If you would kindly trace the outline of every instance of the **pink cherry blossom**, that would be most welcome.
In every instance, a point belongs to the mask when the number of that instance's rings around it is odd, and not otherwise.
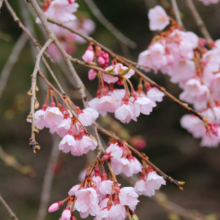
[[[91,80],[95,79],[96,75],[97,77],[97,73],[94,69],[90,69],[88,73],[88,77],[90,81]]]
[[[219,73],[215,75],[214,76],[214,77],[211,83],[211,87],[210,85],[211,90],[217,99],[218,100],[220,101],[220,73]]]
[[[103,80],[108,83],[114,83],[118,81],[120,79],[118,77],[110,75],[111,74],[107,74],[103,73]],[[109,71],[111,70],[115,73],[113,74],[118,74],[114,72],[114,68],[116,67],[110,66],[108,67],[104,70]]]
[[[113,144],[110,144],[106,150],[106,154],[109,154],[110,158],[113,164],[116,160],[117,161],[122,157],[123,153],[123,151],[121,147],[119,147],[117,143]]]
[[[45,121],[48,125],[49,127],[53,127],[61,124],[63,120],[63,115],[60,111],[59,108],[55,107],[49,107],[46,109],[45,116]]]
[[[112,189],[113,181],[109,180],[104,180],[98,185],[97,190],[99,197],[100,201],[101,200],[107,195],[110,195],[112,191]]]
[[[149,50],[146,50],[142,52],[139,54],[138,60],[138,64],[142,65],[143,66],[150,67],[148,68],[153,68],[153,65],[151,59]],[[148,71],[149,73],[150,69],[142,67],[140,68],[144,69],[147,73]]]
[[[65,135],[59,144],[59,149],[63,151],[64,153],[68,153],[68,152],[72,151],[72,148],[78,148],[79,144],[79,141],[76,141],[72,135],[66,134],[68,135]]]
[[[77,198],[76,202],[75,203],[75,209],[80,212],[81,219],[82,218],[87,218],[89,214],[93,216],[95,216],[99,214],[100,212],[100,208],[98,205],[99,202],[98,197],[96,191],[92,188],[88,188],[86,189],[82,189],[76,192],[75,194]]]
[[[156,105],[155,103],[145,96],[137,96],[136,98],[135,96],[134,107],[134,113],[135,117],[137,117],[141,114],[140,113],[147,115],[151,114],[150,113]]]
[[[123,89],[114,89],[113,91],[109,91],[108,95],[110,95],[111,96],[113,100],[119,101],[121,104],[121,102],[125,95],[125,90]]]
[[[143,177],[139,179],[136,183],[134,187],[135,191],[140,195],[145,195],[146,185],[146,178],[143,178]]]
[[[83,60],[87,63],[92,62],[94,58],[94,54],[93,49],[92,47],[89,47],[86,51],[82,57]]]
[[[77,19],[76,18],[76,16],[71,13],[73,13],[77,11],[77,9],[79,6],[78,4],[73,2],[71,5],[68,0],[53,0],[47,10],[44,12],[46,16],[47,16],[53,19],[57,20],[61,22],[66,22]],[[36,21],[36,23],[41,23],[39,18],[37,18]]]
[[[74,186],[69,190],[68,195],[71,196],[75,195],[75,193],[79,190],[80,184],[78,184]]]
[[[118,63],[115,65],[114,72],[117,74],[121,74],[125,71],[128,70],[128,67],[127,67],[120,63]],[[129,78],[135,74],[133,73],[135,73],[133,69],[130,69],[125,75],[124,73],[124,77]]]
[[[106,113],[105,109],[102,108],[102,105],[99,104],[100,98],[96,97],[97,98],[94,98],[88,102],[88,105],[93,108],[97,111],[99,111],[97,112],[103,116],[103,117],[106,116],[107,111]]]
[[[78,118],[81,123],[85,126],[89,126],[90,125],[98,118],[99,114],[94,108],[88,107],[85,109],[84,109],[79,113]]]
[[[120,191],[119,196],[120,204],[122,205],[129,206],[129,208],[133,211],[134,211],[139,201],[138,199],[138,195],[135,191],[133,187],[123,187]]]
[[[54,203],[48,208],[48,212],[54,212],[58,210],[59,208],[59,204],[58,203]]]
[[[57,126],[56,130],[57,134],[61,137],[64,137],[68,132],[70,128],[72,123],[71,118],[66,118],[68,119],[64,119],[61,124]]]
[[[147,96],[148,98],[154,102],[161,102],[163,100],[164,94],[165,93],[163,93],[158,89],[155,87],[152,88],[151,87],[149,91],[148,89]]]
[[[71,213],[69,209],[65,209],[62,213],[61,218],[58,220],[71,220]]]
[[[133,174],[137,174],[137,173],[141,172],[142,168],[142,165],[141,164],[135,157],[131,156],[129,157],[129,161],[133,169]]]
[[[164,29],[169,23],[169,18],[166,13],[164,9],[160,6],[156,5],[158,6],[156,6],[152,9],[149,10],[148,17],[150,21],[150,30],[154,31],[158,30],[160,31]]]
[[[216,4],[220,1],[218,0],[198,0],[200,1],[205,5]]]
[[[45,120],[45,111],[43,110],[37,110],[34,115],[35,119],[35,122],[37,129],[41,130],[45,127],[48,127],[48,125]]]
[[[216,136],[212,134],[206,135],[208,134],[204,134],[202,138],[201,145],[202,147],[206,146],[204,147],[218,147],[220,140],[220,139],[217,135],[217,138]],[[219,132],[220,132],[220,128],[219,125],[217,129],[218,131]]]
[[[116,118],[122,122],[125,123],[129,123],[131,120],[132,119],[136,121],[137,121],[137,120],[134,113],[134,106],[132,102],[130,101],[123,103],[115,112],[115,118]]]
[[[112,98],[112,97],[108,95],[103,95],[105,96],[102,96],[99,100],[97,104],[97,110],[96,108],[97,112],[99,110],[102,112],[113,112],[111,113],[115,112],[116,108],[117,110],[118,105],[117,101]]]

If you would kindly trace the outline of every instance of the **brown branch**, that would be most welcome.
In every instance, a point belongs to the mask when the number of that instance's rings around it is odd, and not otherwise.
[[[13,67],[17,61],[21,52],[25,45],[28,39],[27,35],[24,33],[20,36],[12,50],[12,51],[2,70],[0,77],[0,99],[1,97],[3,92],[6,87],[8,79],[10,75],[11,71]]]
[[[184,26],[180,16],[180,13],[176,0],[171,0],[172,6],[173,7],[176,19],[179,25],[184,29]]]
[[[1,202],[8,212],[12,219],[17,220],[18,220],[17,216],[15,214],[6,202],[0,194],[0,200]]]
[[[52,23],[62,27],[80,36],[89,42],[93,42],[94,44],[99,46],[113,58],[127,66],[131,66],[131,69],[133,69],[137,75],[148,82],[152,87],[156,87],[167,96],[174,102],[182,107],[191,113],[203,120],[203,117],[199,114],[201,113],[197,112],[190,107],[185,103],[182,102],[178,99],[173,96],[173,95],[166,91],[166,89],[160,86],[155,82],[145,75],[140,71],[136,68],[130,65],[134,62],[131,61],[131,62],[127,59],[125,59],[111,51],[111,50],[107,48],[92,38],[86,35],[61,23],[50,18],[47,18],[48,21]]]
[[[205,25],[196,8],[193,2],[193,0],[186,0],[187,5],[190,10],[192,15],[194,18],[196,23],[200,30],[200,31],[205,38],[210,41],[214,41],[213,40],[208,31]]]
[[[1,14],[1,10],[4,0],[0,0],[0,12]]]
[[[135,49],[137,46],[138,45],[123,34],[111,23],[105,18],[99,9],[96,5],[93,0],[85,0],[85,1],[92,12],[101,24],[107,29],[122,43],[128,46],[133,49]]]

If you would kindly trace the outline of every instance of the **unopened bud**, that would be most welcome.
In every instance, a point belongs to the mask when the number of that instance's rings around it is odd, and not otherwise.
[[[48,208],[48,212],[54,212],[58,210],[59,208],[59,204],[58,203],[54,203]]]
[[[32,119],[34,117],[32,115],[28,115],[27,117],[28,119]]]
[[[28,96],[33,96],[33,95],[29,90],[27,93]]]
[[[35,131],[33,132],[38,134],[39,132],[39,130],[35,128],[33,131]]]
[[[180,185],[184,185],[186,183],[183,181],[178,181],[177,183]]]
[[[39,108],[39,102],[37,101],[36,100],[34,108],[37,109]]]
[[[135,214],[132,215],[132,220],[139,220],[138,216]]]
[[[38,145],[37,145],[34,147],[38,150],[40,150],[42,148]]]
[[[38,93],[39,90],[39,87],[37,86],[36,85],[35,89]]]

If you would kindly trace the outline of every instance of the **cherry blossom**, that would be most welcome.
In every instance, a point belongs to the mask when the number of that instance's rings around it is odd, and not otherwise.
[[[84,61],[88,63],[93,61],[94,57],[94,54],[93,49],[91,46],[89,47],[88,48],[82,57]]]
[[[72,148],[80,148],[78,147],[79,145],[79,141],[75,140],[73,136],[68,134],[66,135],[65,135],[59,144],[59,149],[63,151],[65,153],[67,153],[71,151],[72,153]]]
[[[79,121],[85,126],[89,126],[90,125],[98,118],[99,114],[94,108],[88,107],[88,108],[81,110],[78,116]]]
[[[53,127],[58,125],[61,124],[62,120],[63,122],[63,115],[61,111],[60,112],[59,108],[55,107],[48,107],[46,110],[45,115],[45,119],[44,119],[46,123],[47,123],[49,127]]]
[[[41,130],[45,127],[48,127],[48,125],[45,120],[45,111],[43,110],[37,110],[34,115],[35,119],[35,121],[37,129]]]
[[[161,102],[163,100],[164,94],[165,93],[163,93],[158,89],[155,87],[151,88],[147,91],[147,97],[154,102]]]
[[[148,17],[150,21],[150,30],[154,31],[158,30],[160,31],[164,29],[169,23],[169,18],[166,13],[164,9],[160,6],[155,6],[154,8],[149,10]]]
[[[48,208],[48,212],[54,212],[58,210],[59,208],[59,204],[58,203],[54,203]]]
[[[62,213],[61,218],[58,220],[71,220],[71,213],[69,209],[65,209]]]

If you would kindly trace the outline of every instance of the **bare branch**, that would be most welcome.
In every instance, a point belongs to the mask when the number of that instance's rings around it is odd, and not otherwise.
[[[186,0],[188,8],[190,9],[191,13],[194,18],[197,25],[199,27],[200,31],[204,37],[208,40],[213,41],[213,40],[208,31],[205,25],[196,8],[193,2],[193,0]]]
[[[3,92],[7,84],[8,78],[10,74],[13,67],[17,61],[21,52],[25,45],[28,39],[27,35],[24,33],[22,33],[22,34],[18,40],[13,48],[11,53],[1,73],[0,80],[0,99],[1,97]]]
[[[8,212],[12,219],[17,220],[18,220],[17,216],[15,214],[6,202],[0,194],[0,200],[1,202]]]
[[[171,0],[171,1],[174,11],[176,19],[179,25],[184,29],[184,26],[181,19],[180,14],[180,13],[176,0]]]
[[[96,5],[93,0],[85,0],[85,1],[92,12],[102,25],[107,29],[122,43],[128,46],[133,49],[137,47],[137,44],[131,40],[123,34],[111,23],[107,20]]]

